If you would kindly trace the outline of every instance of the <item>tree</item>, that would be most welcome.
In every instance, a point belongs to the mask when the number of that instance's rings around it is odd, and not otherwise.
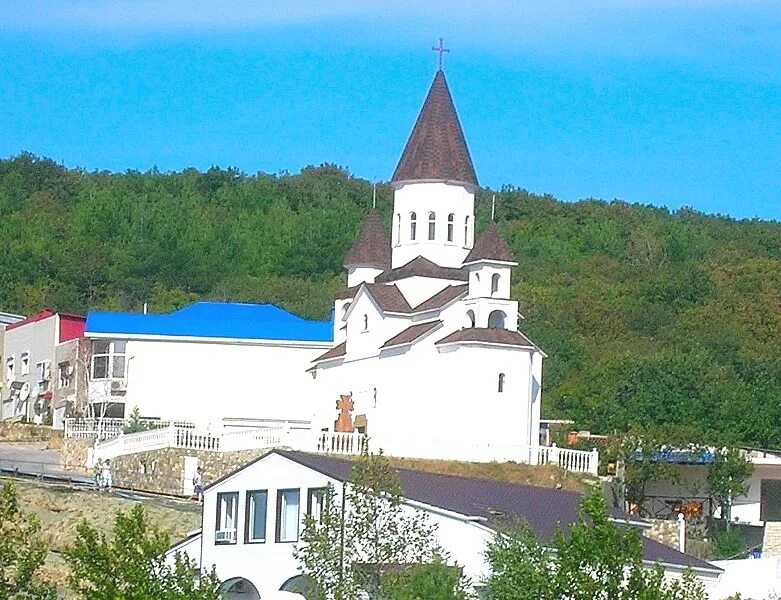
[[[35,517],[26,514],[20,509],[14,486],[7,482],[0,493],[0,598],[11,600],[55,600],[57,596],[54,586],[40,580],[39,571],[45,560],[48,549],[40,536],[40,525]]]
[[[65,551],[65,558],[71,570],[69,585],[79,598],[86,600],[144,600],[150,598],[165,600],[220,600],[219,583],[215,573],[198,573],[191,562],[181,555],[176,555],[173,566],[167,564],[164,555],[169,546],[169,535],[148,525],[142,506],[137,505],[128,513],[116,513],[112,541],[84,521],[77,526],[77,537],[72,546]]]
[[[489,544],[486,554],[492,572],[486,583],[491,600],[558,600],[563,597],[572,600],[704,600],[706,596],[699,581],[688,571],[680,581],[664,582],[662,566],[648,567],[643,563],[642,546],[639,536],[633,528],[616,526],[608,516],[605,502],[600,491],[594,488],[583,498],[577,520],[566,532],[558,531],[549,545],[543,546],[528,527],[522,526],[498,533]]]
[[[728,527],[731,520],[731,507],[735,498],[747,494],[750,487],[745,483],[753,472],[753,464],[738,448],[725,448],[716,452],[714,459],[710,466],[707,479],[709,492],[719,505],[721,509],[721,518],[725,520]]]
[[[302,571],[312,582],[314,595],[321,600],[352,600],[362,590],[370,599],[401,599],[411,597],[403,595],[421,589],[423,574],[435,575],[439,591],[432,598],[458,598],[462,587],[460,579],[456,585],[440,571],[416,570],[430,568],[428,564],[444,564],[445,560],[435,541],[436,527],[430,524],[426,513],[403,505],[399,477],[382,454],[362,456],[354,468],[351,481],[337,494],[333,487],[328,487],[319,521],[307,515],[299,544],[293,553],[301,565]],[[451,596],[445,595],[449,588]],[[426,593],[435,593],[431,588]]]

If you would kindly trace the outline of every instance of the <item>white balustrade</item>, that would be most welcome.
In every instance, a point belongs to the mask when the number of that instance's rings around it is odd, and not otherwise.
[[[322,432],[316,436],[316,446],[315,451],[322,453],[348,455],[360,455],[368,450],[368,438],[363,434],[358,433]]]
[[[594,475],[598,475],[598,469],[599,455],[597,450],[585,451],[557,447],[555,444],[551,446],[541,446],[537,448],[536,464],[543,465],[553,465],[569,471]]]

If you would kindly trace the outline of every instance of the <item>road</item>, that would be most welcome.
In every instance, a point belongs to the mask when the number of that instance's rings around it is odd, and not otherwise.
[[[0,442],[0,471],[12,471],[41,477],[48,476],[72,478],[74,481],[85,482],[90,479],[78,471],[67,470],[60,465],[60,451],[48,449],[46,442],[18,443]]]

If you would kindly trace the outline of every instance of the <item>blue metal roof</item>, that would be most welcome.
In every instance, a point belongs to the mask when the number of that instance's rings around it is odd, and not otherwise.
[[[115,313],[111,312],[88,312],[85,334],[147,335],[156,336],[220,338],[320,342],[331,342],[333,338],[333,326],[331,322],[310,321],[270,304],[252,304],[209,302],[198,302],[168,314]]]

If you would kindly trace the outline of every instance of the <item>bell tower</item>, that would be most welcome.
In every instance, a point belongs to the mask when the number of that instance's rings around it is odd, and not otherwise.
[[[478,185],[477,177],[441,64],[442,48],[440,44],[440,65],[416,122],[391,180],[394,190],[394,210],[392,224],[392,268],[400,267],[418,256],[422,256],[443,267],[459,268],[474,244],[474,193]]]

